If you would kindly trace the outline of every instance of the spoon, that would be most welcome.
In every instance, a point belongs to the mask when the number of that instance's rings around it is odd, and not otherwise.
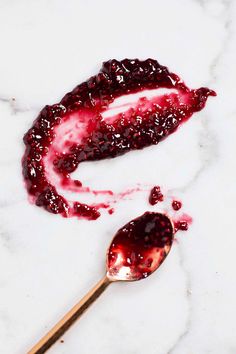
[[[164,214],[152,212],[146,212],[141,216],[129,222],[118,231],[114,237],[107,252],[106,259],[106,275],[66,314],[27,354],[42,354],[46,352],[68,329],[88,308],[104,291],[110,284],[116,281],[135,281],[145,278],[154,272],[163,262],[170,251],[173,241],[174,229],[172,221]]]

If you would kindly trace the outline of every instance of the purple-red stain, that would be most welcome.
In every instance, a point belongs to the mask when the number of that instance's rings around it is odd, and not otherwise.
[[[177,200],[173,200],[172,204],[172,208],[176,211],[180,210],[182,206],[182,202],[181,202]]]
[[[78,86],[71,92],[65,95],[59,103],[44,108],[34,122],[32,128],[24,135],[24,141],[26,148],[22,163],[25,182],[29,194],[37,205],[52,213],[60,214],[66,217],[73,216],[79,216],[94,220],[100,216],[99,206],[90,206],[77,202],[70,201],[60,195],[57,190],[54,181],[51,177],[52,171],[61,182],[61,187],[73,191],[76,187],[79,194],[81,186],[78,182],[70,181],[70,173],[76,170],[80,163],[86,161],[92,161],[119,156],[131,150],[140,149],[158,143],[172,133],[195,112],[199,111],[204,107],[208,96],[216,96],[215,92],[204,87],[196,90],[189,89],[177,75],[173,73],[153,59],[141,61],[137,59],[132,60],[126,59],[119,61],[113,59],[104,63],[100,72]],[[174,89],[176,91],[148,100],[144,98],[138,100],[136,105],[125,112],[112,117],[111,121],[102,118],[102,114],[108,110],[110,104],[118,97],[158,88]],[[63,140],[64,133],[58,134],[58,129],[69,123],[74,125],[63,146],[58,148]]]
[[[154,270],[158,268],[164,259],[169,251],[173,241],[173,227],[171,222],[167,216],[163,214],[151,212],[146,212],[141,216],[131,221],[121,228],[116,234],[112,242],[107,255],[107,261],[109,272],[114,275],[123,267],[128,267],[130,272],[135,275],[135,279],[139,279],[144,278],[151,274]]]
[[[154,186],[151,191],[149,197],[149,203],[152,205],[154,205],[158,203],[158,202],[162,202],[164,199],[164,197],[159,186]]]

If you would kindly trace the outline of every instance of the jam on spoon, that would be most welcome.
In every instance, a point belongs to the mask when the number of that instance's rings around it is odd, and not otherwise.
[[[173,241],[173,225],[169,218],[164,214],[152,212],[146,212],[145,214],[129,222],[118,231],[114,237],[107,254],[107,259],[108,277],[114,280],[137,280],[145,278],[155,271],[161,264],[169,252]]]
[[[164,214],[152,212],[146,212],[141,216],[131,221],[121,228],[115,235],[107,252],[106,265],[107,272],[103,279],[79,302],[28,352],[28,354],[42,354],[46,352],[67,330],[103,292],[109,284],[115,281],[133,281],[145,278],[154,272],[162,264],[169,252],[172,246],[174,231],[174,227],[171,220]]]

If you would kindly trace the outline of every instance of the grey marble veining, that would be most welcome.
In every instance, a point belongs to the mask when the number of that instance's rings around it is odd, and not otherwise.
[[[0,168],[1,174],[0,199],[0,354],[24,354],[51,325],[103,276],[105,251],[112,235],[124,223],[146,210],[166,210],[171,213],[170,202],[173,196],[183,200],[183,211],[193,216],[193,223],[187,233],[179,234],[169,257],[157,273],[144,281],[132,284],[114,284],[74,327],[48,352],[54,354],[142,354],[236,354],[236,308],[235,255],[236,239],[234,234],[236,189],[236,161],[235,157],[236,139],[235,83],[236,79],[236,2],[232,0],[221,0],[111,1],[44,0],[39,2],[33,0],[9,1],[1,0],[0,5],[0,123]],[[80,167],[78,174],[87,184],[97,188],[110,188],[118,191],[140,183],[146,186],[157,184],[162,186],[166,199],[164,203],[154,207],[147,205],[147,189],[119,203],[113,216],[104,215],[95,222],[66,219],[51,215],[29,203],[22,180],[21,160],[24,149],[22,138],[43,105],[56,102],[77,84],[95,73],[104,59],[125,57],[155,58],[181,76],[190,87],[207,86],[217,91],[218,96],[209,100],[205,109],[194,116],[173,135],[157,146],[131,153],[110,161],[101,161],[94,167],[88,164]],[[119,172],[126,171],[125,180]]]

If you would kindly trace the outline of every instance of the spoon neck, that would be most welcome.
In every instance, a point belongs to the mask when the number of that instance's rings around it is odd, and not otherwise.
[[[91,289],[90,293],[97,297],[104,292],[105,289],[112,283],[112,279],[110,279],[107,273],[106,273],[102,279],[95,285],[93,289]]]

